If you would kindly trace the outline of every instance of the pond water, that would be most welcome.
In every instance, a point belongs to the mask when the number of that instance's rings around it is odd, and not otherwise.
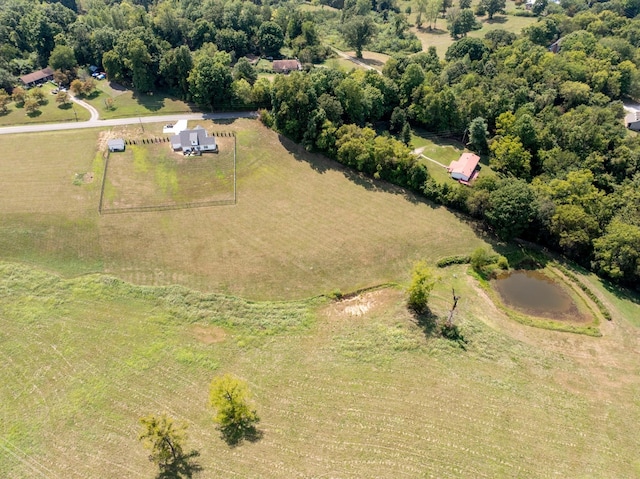
[[[517,270],[500,277],[493,281],[493,285],[500,295],[504,303],[527,314],[553,319],[581,319],[580,314],[573,300],[557,283],[541,272],[525,270]]]

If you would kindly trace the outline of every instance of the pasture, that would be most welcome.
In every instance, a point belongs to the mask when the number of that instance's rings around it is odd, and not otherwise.
[[[0,475],[7,477],[85,478],[154,477],[155,469],[137,440],[139,416],[164,412],[189,425],[187,450],[196,450],[203,477],[282,478],[299,477],[410,477],[633,477],[640,473],[635,426],[640,418],[640,358],[637,351],[638,331],[614,310],[614,321],[604,325],[604,338],[594,338],[525,327],[509,319],[491,303],[461,266],[438,270],[441,277],[431,302],[435,314],[444,315],[449,306],[451,285],[462,298],[456,318],[467,341],[464,349],[447,340],[428,337],[405,308],[403,291],[396,288],[379,289],[334,302],[321,298],[292,302],[252,302],[224,295],[199,293],[178,287],[139,287],[97,274],[68,280],[28,267],[3,262],[0,266],[0,340],[2,344],[0,395],[3,428],[0,434]],[[261,440],[230,448],[219,438],[205,405],[210,378],[224,371],[248,379],[260,417]]]
[[[210,131],[235,131],[237,135],[237,204],[229,206],[99,216],[97,212],[103,164],[99,132],[87,130],[1,137],[0,146],[7,153],[0,167],[0,218],[2,226],[0,258],[46,265],[66,274],[104,271],[135,283],[160,285],[178,283],[206,291],[222,291],[255,299],[283,299],[302,298],[338,289],[346,292],[383,283],[403,281],[413,262],[422,257],[433,260],[445,255],[459,254],[486,243],[476,232],[475,224],[393,186],[364,178],[319,155],[314,155],[251,120],[239,120],[228,124],[200,123]],[[95,171],[93,183],[74,184],[75,174]],[[145,134],[161,135],[162,125],[145,126]],[[41,154],[41,145],[49,145],[47,156]],[[24,144],[20,151],[9,148],[16,143]]]
[[[439,278],[429,304],[435,316],[444,317],[451,305],[451,288],[461,297],[455,318],[467,342],[462,345],[429,335],[429,325],[417,320],[406,308],[404,289],[414,260],[468,253],[489,241],[473,223],[391,186],[364,178],[319,155],[313,155],[250,119],[223,123],[201,122],[208,131],[234,131],[237,136],[237,204],[226,206],[104,215],[97,214],[107,135],[160,136],[162,124],[109,131],[85,130],[0,137],[0,146],[6,154],[0,165],[0,408],[0,477],[92,478],[153,477],[157,473],[137,439],[140,416],[165,412],[188,425],[187,450],[196,450],[203,477],[273,478],[624,477],[640,476],[636,425],[640,419],[639,301],[589,275],[577,273],[610,310],[614,320],[600,323],[601,338],[528,327],[512,319],[461,265],[435,270]],[[231,449],[219,438],[205,405],[211,377],[226,371],[246,379],[253,392],[263,438]],[[137,161],[135,149],[121,157],[123,169],[144,179],[126,188],[131,201],[159,182],[154,171],[171,156],[143,143]],[[340,298],[336,291],[349,292],[368,287],[373,288]],[[175,176],[191,182],[193,174]]]

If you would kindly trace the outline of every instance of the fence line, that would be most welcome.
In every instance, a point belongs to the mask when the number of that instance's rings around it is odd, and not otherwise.
[[[109,158],[110,154],[108,148],[106,156],[102,180],[100,196],[99,201],[98,210],[99,214],[102,214],[103,205],[103,201],[105,186],[107,178],[107,171]]]
[[[228,199],[224,200],[214,200],[202,202],[187,203],[170,205],[161,205],[115,208],[108,208],[101,211],[101,214],[111,214],[134,213],[141,212],[164,211],[198,208],[203,207],[216,206],[233,205],[237,202],[233,199]]]

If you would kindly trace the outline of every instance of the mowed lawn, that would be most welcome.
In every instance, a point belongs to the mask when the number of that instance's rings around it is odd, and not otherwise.
[[[14,102],[9,103],[6,113],[0,113],[0,126],[40,123],[83,121],[89,120],[90,116],[89,112],[84,108],[78,105],[72,103],[62,106],[56,102],[56,95],[51,93],[55,87],[50,83],[46,83],[42,87],[38,87],[47,94],[44,103],[40,105],[38,111],[30,115],[27,114],[23,105],[19,106]]]
[[[468,253],[485,242],[476,232],[475,225],[398,188],[364,178],[319,155],[314,155],[249,119],[224,124],[201,123],[211,131],[237,131],[237,205],[158,212],[97,215],[102,163],[98,150],[99,131],[87,131],[34,134],[0,138],[0,147],[7,153],[0,165],[0,257],[40,264],[68,274],[105,271],[138,284],[183,284],[205,291],[223,291],[255,299],[303,298],[336,290],[346,292],[383,283],[407,281],[411,266],[417,259],[435,260],[442,256]],[[93,183],[74,185],[75,174],[96,171]],[[154,128],[160,136],[162,125],[144,126],[147,134]],[[17,143],[23,145],[19,151],[9,147]]]
[[[336,302],[319,299],[294,302],[261,303],[220,295],[205,295],[180,288],[135,287],[106,276],[92,275],[66,280],[37,269],[0,262],[0,339],[2,359],[0,366],[0,477],[11,479],[30,477],[101,479],[155,476],[157,472],[138,440],[140,416],[165,412],[188,426],[187,451],[198,451],[199,477],[278,478],[360,478],[635,477],[639,475],[637,425],[640,420],[640,375],[639,332],[613,307],[614,321],[602,325],[602,339],[530,328],[505,319],[461,266],[437,271],[441,278],[431,298],[432,311],[442,317],[450,306],[451,286],[461,298],[455,317],[467,341],[464,349],[446,340],[427,337],[406,309],[403,290],[390,287]],[[248,380],[259,416],[262,439],[230,448],[219,437],[206,404],[209,381],[227,371]],[[640,307],[626,300],[625,309],[638,316]]]
[[[135,92],[120,85],[107,80],[97,81],[95,93],[84,99],[98,110],[101,119],[142,116],[158,115],[198,111],[194,106],[161,92],[148,95]],[[112,101],[112,107],[108,109],[106,101]]]

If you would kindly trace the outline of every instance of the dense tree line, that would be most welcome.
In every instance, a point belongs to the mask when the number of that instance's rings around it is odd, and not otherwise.
[[[272,121],[277,129],[310,148],[321,150],[339,161],[358,170],[419,191],[434,200],[482,219],[503,239],[522,237],[545,244],[609,277],[637,287],[640,279],[640,139],[624,129],[622,99],[640,97],[640,82],[637,28],[640,22],[620,14],[615,3],[610,10],[599,7],[579,12],[574,16],[554,12],[525,30],[520,37],[502,30],[493,30],[484,39],[462,38],[448,49],[445,62],[439,60],[433,50],[410,56],[396,56],[387,62],[382,73],[355,71],[349,74],[320,71],[280,78],[274,82]],[[379,125],[388,121],[386,130],[400,132],[408,122],[434,132],[465,140],[479,153],[487,156],[498,177],[480,177],[473,188],[435,182],[415,162],[398,140],[377,133],[368,126]],[[553,54],[547,46],[559,39],[560,50]]]

